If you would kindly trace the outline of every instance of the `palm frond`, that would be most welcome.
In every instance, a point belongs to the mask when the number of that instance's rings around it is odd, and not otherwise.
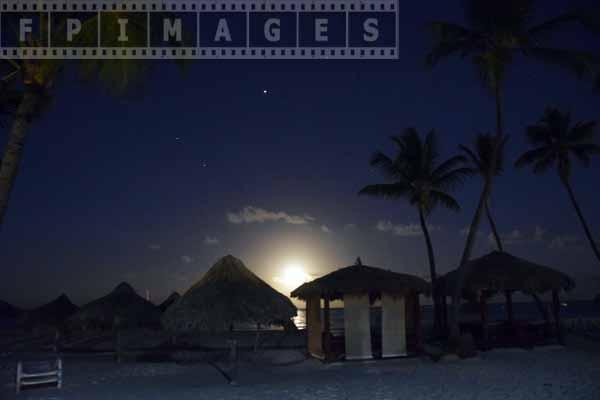
[[[528,151],[519,157],[515,163],[515,167],[520,168],[524,167],[528,165],[532,165],[542,159],[546,158],[551,151],[548,147],[539,147]]]
[[[526,131],[526,135],[529,143],[533,146],[538,146],[547,145],[551,143],[551,136],[547,125],[543,124],[537,124],[539,125],[534,125],[527,127]]]
[[[591,165],[591,157],[596,155],[600,155],[600,145],[592,143],[588,143],[584,144],[576,144],[569,147],[574,156],[580,161],[583,166],[587,168]]]
[[[459,156],[454,156],[447,160],[443,162],[433,170],[431,174],[434,179],[440,177],[457,168],[463,166],[468,163],[467,158],[463,156],[457,155]],[[464,167],[464,169],[472,170],[472,168],[468,167]]]
[[[371,157],[370,161],[370,165],[376,168],[386,177],[390,179],[397,179],[402,175],[392,159],[385,154],[378,151]]]
[[[477,173],[473,168],[467,167],[462,167],[450,171],[441,176],[438,177],[433,180],[433,186],[441,190],[448,191],[454,190],[464,184],[465,179]]]
[[[528,29],[528,33],[533,37],[540,37],[549,34],[555,33],[555,32],[571,26],[580,24],[593,30],[594,30],[594,23],[590,19],[585,17],[586,12],[579,11],[581,12],[568,12],[533,26]]]
[[[543,157],[538,158],[534,161],[532,170],[534,174],[542,174],[546,172],[555,164],[557,157],[556,153],[550,153]]]
[[[430,193],[431,200],[437,204],[441,204],[443,207],[456,212],[459,212],[461,208],[458,202],[455,198],[448,194],[442,191],[432,190]]]
[[[569,71],[574,74],[577,78],[582,79],[586,78],[592,81],[597,78],[600,67],[600,58],[592,53],[582,51],[565,49],[534,47],[528,47],[523,49],[524,54],[533,58],[537,59],[546,64],[555,65]]]
[[[597,121],[588,121],[576,123],[569,133],[569,141],[572,143],[593,142],[596,138],[598,123]]]
[[[434,43],[431,50],[426,58],[426,64],[430,67],[437,65],[440,61],[453,55],[459,55],[464,57],[470,53],[474,46],[475,38],[474,33],[468,29],[460,25],[446,22],[437,21],[430,23],[429,28],[434,37]]]
[[[481,162],[478,157],[471,149],[464,145],[459,145],[459,149],[464,153],[465,153],[469,163],[471,164],[473,168],[475,168],[479,171],[483,171],[483,166]]]

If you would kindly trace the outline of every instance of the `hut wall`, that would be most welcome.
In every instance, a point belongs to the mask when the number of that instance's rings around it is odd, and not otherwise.
[[[372,358],[370,321],[370,303],[368,294],[346,294],[344,297],[344,317],[345,339],[346,360],[359,360]]]
[[[406,303],[404,297],[394,297],[384,293],[381,300],[382,312],[382,357],[398,357],[407,355],[406,334]]]
[[[306,321],[308,341],[308,350],[310,355],[317,358],[323,359],[324,357],[322,341],[322,329],[320,305],[320,296],[314,296],[307,299],[306,310]]]

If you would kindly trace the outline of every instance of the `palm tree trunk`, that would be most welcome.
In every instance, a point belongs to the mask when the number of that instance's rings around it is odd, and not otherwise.
[[[496,225],[491,214],[491,212],[489,206],[489,201],[487,201],[485,205],[485,210],[488,221],[498,249],[501,253],[502,252],[504,251],[500,236],[499,235]]]
[[[561,179],[567,190],[570,197],[572,203],[575,209],[589,241],[596,258],[600,261],[600,252],[598,248],[594,238],[589,228],[581,210],[576,199],[569,181],[566,179]]]
[[[437,278],[434,253],[430,235],[425,219],[423,207],[419,206],[419,214],[421,227],[425,238],[427,249],[429,261],[431,279],[432,289],[432,293],[434,313],[434,334],[437,335],[440,331],[440,321],[441,323],[440,313],[439,300],[437,296]]]
[[[460,304],[462,292],[467,274],[466,265],[470,258],[475,242],[481,218],[481,214],[486,206],[491,193],[492,183],[497,161],[499,147],[503,138],[503,119],[501,83],[496,78],[495,87],[496,117],[497,130],[495,138],[494,149],[490,158],[490,165],[489,176],[485,177],[484,186],[480,198],[479,203],[471,224],[457,273],[457,280],[452,295],[452,304],[449,322],[449,335],[450,342],[454,345],[459,344],[460,331],[459,322]]]
[[[0,167],[0,227],[2,226],[8,205],[10,195],[18,172],[22,157],[24,145],[31,119],[39,101],[39,93],[33,88],[27,86],[8,135],[8,141]]]

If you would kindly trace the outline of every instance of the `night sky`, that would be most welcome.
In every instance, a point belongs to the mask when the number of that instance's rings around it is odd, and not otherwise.
[[[412,233],[410,225],[418,224],[417,210],[404,203],[356,196],[364,185],[383,181],[367,164],[374,150],[393,151],[388,138],[413,125],[423,133],[431,129],[438,131],[443,158],[456,153],[458,144],[470,144],[476,132],[495,129],[494,101],[482,87],[472,66],[455,59],[428,71],[424,61],[430,42],[425,23],[438,19],[462,21],[461,1],[425,1],[400,3],[400,56],[398,61],[196,61],[183,72],[169,63],[153,63],[142,87],[125,97],[115,97],[96,84],[81,82],[71,70],[56,86],[53,105],[33,126],[26,147],[24,161],[0,235],[0,298],[24,307],[36,306],[65,292],[78,304],[100,297],[126,279],[142,294],[147,288],[157,302],[174,290],[185,291],[220,257],[230,253],[240,258],[258,275],[288,295],[291,289],[276,281],[286,263],[299,262],[313,277],[353,263],[359,255],[366,264],[427,277],[428,265],[423,237]],[[593,94],[590,83],[578,80],[562,70],[521,59],[510,69],[506,86],[506,129],[509,136],[507,171],[495,184],[491,206],[509,252],[571,273],[579,286],[573,297],[588,298],[600,292],[600,270],[565,191],[555,173],[539,176],[512,168],[515,158],[525,150],[524,127],[537,121],[547,105],[572,111],[575,120],[600,119],[600,93]],[[455,194],[464,209],[458,214],[438,208],[430,217],[439,273],[456,267],[465,243],[462,231],[470,222],[481,190],[480,178],[473,178]],[[572,185],[593,232],[600,238],[600,210],[596,187],[600,170],[600,158],[590,169],[576,168]],[[574,30],[563,43],[600,50],[600,42]],[[558,14],[568,2],[541,1],[540,17]],[[483,222],[476,254],[491,250],[489,227]],[[263,222],[251,222],[242,212],[254,209]],[[1,144],[6,142],[6,126],[0,130]]]

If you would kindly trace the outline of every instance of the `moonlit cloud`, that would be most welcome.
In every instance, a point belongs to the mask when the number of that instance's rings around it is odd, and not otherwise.
[[[470,230],[470,226],[467,226],[465,227],[459,231],[460,235],[463,236],[467,236],[469,234]],[[482,234],[479,230],[476,235],[477,236],[481,236]]]
[[[275,222],[279,221],[294,225],[304,225],[314,221],[316,219],[308,215],[300,216],[292,215],[282,211],[276,212],[268,211],[257,207],[247,206],[242,211],[235,213],[231,212],[227,213],[227,218],[229,222],[234,224],[253,223]]]
[[[219,244],[220,243],[219,239],[218,239],[215,237],[206,236],[204,240],[204,244],[208,246],[215,246]]]
[[[383,232],[389,232],[396,236],[405,237],[417,237],[423,235],[423,232],[420,226],[416,224],[410,224],[406,225],[400,224],[395,225],[391,221],[387,220],[379,220],[376,226],[376,230]],[[438,226],[427,225],[429,231],[438,231],[442,229]]]
[[[323,225],[322,224],[321,229],[324,233],[331,233],[331,231],[327,226]]]
[[[180,258],[183,263],[188,264],[192,263],[194,261],[192,257],[190,256],[184,255],[180,257]]]
[[[351,223],[344,225],[344,230],[348,231],[355,230],[358,228],[356,224]]]
[[[554,249],[559,249],[573,247],[578,247],[583,245],[582,239],[577,236],[573,235],[558,235],[551,240],[549,244],[549,248]]]
[[[544,242],[546,238],[546,230],[539,226],[536,226],[533,231],[528,232],[524,232],[519,229],[515,229],[507,233],[500,233],[500,239],[504,245],[508,245],[525,244],[529,244],[539,242]],[[495,238],[491,232],[488,236],[488,241],[493,244],[495,244]]]

